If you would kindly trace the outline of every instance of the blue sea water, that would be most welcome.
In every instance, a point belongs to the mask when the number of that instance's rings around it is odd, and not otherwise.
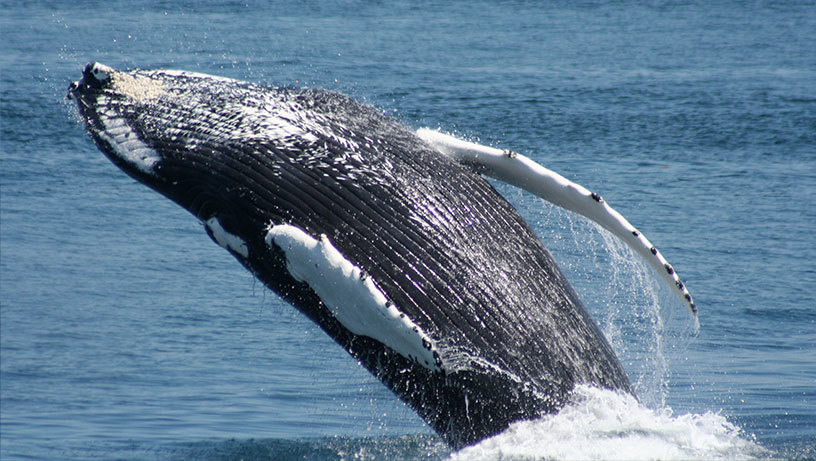
[[[122,1],[3,2],[0,26],[0,459],[392,459],[685,458],[816,457],[816,3],[811,1],[703,2],[390,2]],[[64,92],[87,62],[96,60],[118,68],[180,68],[265,83],[324,87],[346,92],[395,115],[413,127],[428,126],[526,155],[601,194],[659,247],[686,281],[700,309],[698,331],[683,308],[625,248],[593,225],[508,186],[496,184],[541,235],[612,343],[637,388],[641,404],[583,390],[583,400],[554,418],[520,425],[484,443],[454,454],[409,410],[308,321],[268,291],[224,251],[212,243],[191,215],[123,174],[102,156],[85,134]]]

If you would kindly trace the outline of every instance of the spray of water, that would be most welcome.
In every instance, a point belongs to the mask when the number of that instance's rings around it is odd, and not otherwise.
[[[607,296],[614,304],[611,309],[607,309],[602,328],[607,337],[613,341],[613,346],[628,359],[628,366],[635,390],[644,404],[651,408],[661,408],[665,406],[670,375],[664,338],[666,332],[661,307],[658,282],[647,273],[649,269],[625,245],[605,231],[596,230],[604,244],[604,250],[609,254],[609,273],[611,280],[606,286]]]
[[[673,295],[641,260],[622,242],[592,222],[544,202],[538,202],[535,222],[538,231],[609,341],[628,373],[641,402],[649,408],[661,408],[665,406],[670,384],[670,360],[683,354],[696,331],[696,322]]]

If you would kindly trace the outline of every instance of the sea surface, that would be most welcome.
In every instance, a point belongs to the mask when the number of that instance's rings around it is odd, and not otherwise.
[[[451,459],[815,458],[816,451],[816,4],[812,1],[544,2],[510,1],[381,2],[137,1],[2,1],[0,17],[0,449],[1,459]],[[494,183],[539,233],[613,345],[637,390],[640,401],[591,388],[578,388],[575,401],[556,416],[517,424],[496,437],[453,454],[417,417],[311,323],[269,291],[207,237],[200,223],[179,207],[129,178],[103,157],[85,133],[65,91],[90,60],[121,68],[178,68],[275,85],[322,87],[348,93],[416,127],[429,126],[489,145],[519,152],[597,192],[655,243],[687,283],[699,308],[699,326],[652,272],[614,238],[584,220],[505,184]]]

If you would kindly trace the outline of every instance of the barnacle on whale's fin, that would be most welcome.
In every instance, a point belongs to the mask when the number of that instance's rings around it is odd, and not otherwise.
[[[619,238],[652,266],[696,317],[697,309],[687,288],[681,280],[672,266],[644,235],[608,204],[599,194],[592,192],[535,162],[526,156],[462,140],[450,135],[426,128],[421,128],[416,132],[419,137],[444,154],[462,163],[473,167],[480,173],[524,189],[557,206],[582,215],[598,224]]]

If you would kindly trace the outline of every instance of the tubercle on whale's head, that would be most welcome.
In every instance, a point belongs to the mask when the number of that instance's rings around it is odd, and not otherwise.
[[[103,64],[95,62],[87,64],[83,72],[83,76],[81,80],[72,85],[72,89],[78,88],[84,86],[91,88],[100,89],[104,84],[110,80],[112,75],[115,71],[114,69]]]

